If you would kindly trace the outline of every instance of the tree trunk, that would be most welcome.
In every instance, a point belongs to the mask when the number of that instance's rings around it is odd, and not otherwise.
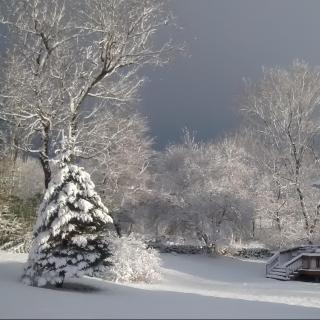
[[[59,282],[55,284],[56,288],[62,288],[63,286],[63,281],[62,281],[60,282]]]
[[[304,219],[305,229],[307,237],[308,244],[312,244],[312,242],[310,238],[312,232],[310,227],[309,220],[309,216],[308,214],[305,206],[303,193],[299,185],[298,184],[296,188],[299,198],[299,200],[303,217]]]
[[[65,277],[65,273],[60,272],[59,275],[62,276],[62,280],[58,282],[55,284],[56,288],[62,288],[64,281]]]
[[[68,142],[71,153],[70,158],[71,156],[70,162],[71,160],[71,163],[75,161],[75,146],[77,135],[77,114],[76,112],[72,112],[72,114],[69,125],[69,135]]]
[[[51,180],[51,169],[50,167],[48,158],[42,155],[44,154],[40,153],[40,163],[41,163],[44,174],[44,180],[45,188],[47,189]]]
[[[291,132],[288,131],[288,136],[290,140],[291,144],[293,160],[295,161],[295,181],[296,189],[299,199],[302,214],[304,219],[305,229],[307,237],[308,243],[312,244],[310,237],[310,228],[309,217],[306,206],[305,205],[305,201],[303,192],[300,186],[300,173],[302,157],[303,152],[304,148],[302,147],[298,153],[296,145],[294,142],[291,135]]]
[[[282,229],[281,226],[280,216],[279,211],[276,211],[276,216],[275,220],[277,225],[278,230],[281,234]]]
[[[44,173],[44,180],[45,188],[47,189],[51,180],[51,170],[49,162],[49,138],[50,124],[49,122],[45,122],[44,124],[43,122],[42,137],[42,144],[43,142],[42,150],[39,155],[40,162]]]
[[[117,234],[120,239],[122,236],[121,227],[119,223],[118,222],[114,222],[114,226]]]
[[[285,203],[284,201],[281,206],[280,206],[276,212],[276,216],[275,221],[276,221],[279,232],[281,233],[282,229],[281,231],[280,213],[280,209]],[[281,186],[279,181],[277,180],[275,181],[278,189],[277,192],[277,201],[281,201],[280,200],[282,196],[281,191]]]
[[[252,239],[256,238],[255,237],[255,219],[252,219]]]
[[[312,244],[311,238],[314,232],[318,222],[319,218],[320,210],[319,212],[320,208],[320,204],[318,204],[316,208],[316,215],[311,226],[310,225],[309,236],[309,244]]]

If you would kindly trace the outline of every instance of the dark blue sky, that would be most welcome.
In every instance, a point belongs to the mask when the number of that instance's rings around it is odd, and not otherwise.
[[[286,66],[297,58],[303,59],[313,65],[320,65],[320,0],[172,0],[171,4],[180,24],[184,29],[177,34],[180,39],[189,42],[189,57],[178,57],[174,64],[148,73],[149,80],[142,93],[142,107],[150,122],[151,134],[156,137],[156,148],[161,148],[169,142],[177,141],[181,135],[182,127],[187,126],[198,133],[199,139],[214,139],[235,128],[240,124],[236,116],[237,98],[241,91],[243,77],[257,78],[261,73],[261,66]]]

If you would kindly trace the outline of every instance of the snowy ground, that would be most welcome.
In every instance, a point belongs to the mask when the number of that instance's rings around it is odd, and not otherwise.
[[[213,258],[201,256],[195,256],[163,254],[163,281],[153,285],[141,284],[118,284],[91,278],[75,279],[66,283],[63,289],[34,288],[23,285],[19,280],[26,255],[0,252],[0,318],[320,318],[320,284],[303,282],[284,282],[264,278],[264,263],[255,261],[243,261],[236,259],[223,257]]]

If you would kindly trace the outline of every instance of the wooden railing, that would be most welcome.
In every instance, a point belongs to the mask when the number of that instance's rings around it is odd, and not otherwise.
[[[279,265],[286,269],[286,274],[288,276],[302,267],[302,255],[315,252],[316,248],[320,250],[320,245],[307,245],[305,246],[299,246],[292,248],[279,251],[272,256],[266,263],[266,274],[268,275],[273,268],[277,265]]]
[[[266,275],[268,275],[271,270],[275,265],[279,264],[280,258],[280,252],[275,253],[267,262],[266,265]]]
[[[302,253],[300,254],[291,260],[284,264],[283,265],[283,266],[286,270],[286,274],[288,278],[294,271],[296,271],[302,268],[303,259],[302,258],[304,254]]]
[[[292,252],[296,251],[300,253],[305,252],[312,252],[317,249],[320,249],[320,245],[306,245],[302,246],[299,246],[288,249],[282,250],[281,249],[280,254],[289,253],[287,252]]]

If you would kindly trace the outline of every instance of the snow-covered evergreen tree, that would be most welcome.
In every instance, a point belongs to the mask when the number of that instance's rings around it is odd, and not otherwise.
[[[95,191],[95,187],[88,173],[82,168],[70,162],[71,152],[65,149],[60,156],[57,173],[46,192],[44,199],[39,209],[37,221],[34,230],[34,238],[22,279],[25,284],[36,286],[43,286],[49,283],[58,287],[62,285],[65,278],[76,277],[84,275],[91,275],[107,264],[106,259],[110,254],[106,237],[106,230],[113,221],[108,214],[108,210],[103,204],[99,196]]]

